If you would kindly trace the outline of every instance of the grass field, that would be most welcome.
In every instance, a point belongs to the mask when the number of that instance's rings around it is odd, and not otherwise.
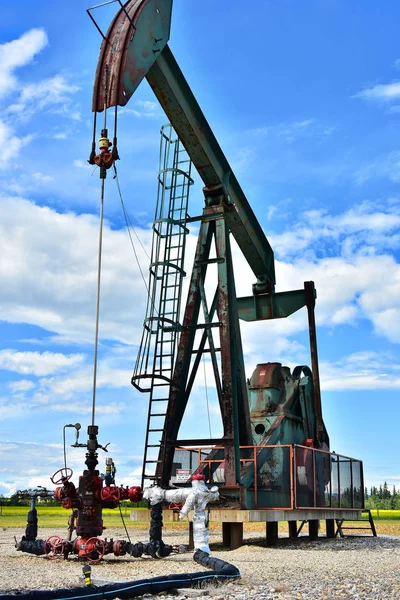
[[[39,527],[48,528],[66,528],[68,518],[70,511],[58,506],[38,506],[38,510]],[[400,510],[372,510],[372,514],[374,519],[378,534],[400,535]],[[24,528],[26,525],[27,514],[30,507],[22,506],[4,506],[0,508],[0,527],[4,529],[11,528]],[[103,520],[105,525],[109,528],[115,528],[122,527],[121,516],[119,510],[103,509]],[[128,519],[132,508],[123,506],[121,510],[127,526],[131,529],[148,529],[148,522],[132,522]],[[247,523],[244,528],[245,530],[258,530],[264,529],[264,525],[260,523]],[[179,529],[187,529],[187,522],[172,522],[168,524],[168,528]],[[220,528],[220,524],[215,523],[211,523],[209,528],[216,529]],[[287,527],[286,523],[281,523],[280,526],[281,531],[285,531]],[[322,522],[322,533],[324,530],[324,522]],[[146,510],[138,508],[134,510]]]

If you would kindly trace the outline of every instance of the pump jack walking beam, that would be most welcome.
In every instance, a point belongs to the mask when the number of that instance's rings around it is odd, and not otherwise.
[[[131,0],[118,12],[110,26],[102,46],[96,74],[92,111],[101,112],[104,108],[103,84],[107,64],[111,74],[107,107],[125,105],[145,76],[191,159],[206,187],[211,191],[218,188],[229,197],[232,207],[227,216],[228,225],[257,279],[255,292],[273,292],[275,284],[274,253],[252,209],[208,123],[167,44],[169,36],[172,0]]]

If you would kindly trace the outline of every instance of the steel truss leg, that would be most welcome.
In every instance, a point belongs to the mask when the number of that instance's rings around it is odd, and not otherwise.
[[[225,486],[235,486],[240,480],[240,444],[247,445],[251,442],[250,435],[250,420],[235,287],[228,227],[225,218],[225,209],[223,205],[207,207],[204,211],[201,224],[183,324],[171,388],[156,475],[165,487],[169,482],[175,448],[174,446],[205,345],[208,340],[224,430],[225,462]],[[209,263],[217,263],[218,277],[217,292],[209,310],[205,292],[205,279]],[[210,327],[218,327],[220,339],[221,378],[220,379],[215,345]],[[193,352],[196,333],[199,327],[204,327],[202,338],[197,352]],[[215,240],[216,259],[210,259],[210,253],[213,240]],[[199,325],[199,314],[203,307],[205,325]],[[217,312],[218,322],[213,321],[215,311]],[[192,354],[197,354],[192,366]]]

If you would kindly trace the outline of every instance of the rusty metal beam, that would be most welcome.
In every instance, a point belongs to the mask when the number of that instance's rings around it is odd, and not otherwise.
[[[98,112],[103,111],[105,102],[104,93],[104,81],[107,64],[110,75],[108,85],[108,95],[106,101],[107,108],[118,105],[123,106],[127,103],[132,95],[167,43],[169,38],[172,7],[172,0],[128,0],[115,16],[106,34],[101,47],[96,73],[93,93],[92,110]]]
[[[315,300],[316,296],[314,284],[312,281],[304,282],[304,289],[308,316],[311,359],[311,365],[314,393],[314,401],[316,424],[316,434],[318,445],[321,446],[323,441],[324,427],[322,413],[322,406],[320,385],[319,368],[317,344],[316,326],[315,319]]]

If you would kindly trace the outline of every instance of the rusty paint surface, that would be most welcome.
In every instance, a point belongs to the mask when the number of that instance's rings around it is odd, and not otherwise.
[[[96,72],[93,94],[92,111],[101,112],[104,108],[104,83],[106,64],[109,68],[109,91],[106,106],[125,105],[156,60],[158,56],[169,40],[172,0],[130,0],[118,11],[107,32],[106,37],[102,44]]]

